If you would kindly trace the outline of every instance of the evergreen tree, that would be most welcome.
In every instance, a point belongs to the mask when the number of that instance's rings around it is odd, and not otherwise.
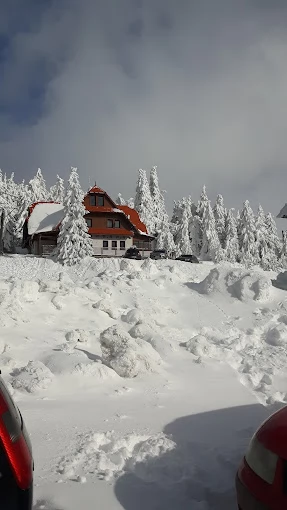
[[[162,221],[159,230],[159,234],[156,241],[156,249],[165,249],[168,255],[169,256],[173,255],[176,251],[176,247],[170,227],[169,219],[167,214],[166,213],[162,219]]]
[[[147,226],[148,233],[154,233],[154,219],[153,202],[150,191],[149,185],[146,174],[146,171],[142,169],[139,169],[139,173],[136,191],[136,195],[135,200],[134,207],[139,214],[141,221]]]
[[[279,260],[282,255],[282,243],[278,235],[278,234],[275,220],[270,212],[265,215],[265,230],[264,228],[265,236],[265,244],[266,248],[265,250],[264,257],[262,257],[262,267],[267,270],[276,270],[279,265]]]
[[[206,260],[219,261],[221,258],[220,243],[216,228],[215,220],[213,212],[210,201],[208,203],[205,207],[203,211],[202,224],[202,236],[201,259]]]
[[[206,186],[204,185],[196,210],[191,218],[190,224],[191,242],[192,253],[198,257],[201,255],[202,248],[203,232],[203,219],[210,204],[206,191]]]
[[[57,181],[55,185],[50,187],[50,199],[54,201],[54,202],[63,203],[65,192],[64,180],[58,175],[57,176]]]
[[[57,247],[55,251],[58,261],[64,264],[70,265],[74,265],[78,263],[87,256],[93,256],[93,247],[91,238],[88,232],[88,228],[84,216],[86,211],[83,203],[84,193],[80,186],[78,174],[76,168],[72,168],[71,171],[66,192],[64,199],[64,218],[61,224],[57,242]]]
[[[150,172],[150,191],[153,203],[154,217],[154,232],[158,232],[162,224],[163,218],[166,213],[165,203],[164,196],[160,189],[157,171],[157,166],[153,166]]]
[[[37,172],[33,179],[30,180],[28,188],[31,194],[31,202],[43,201],[47,200],[47,195],[48,195],[45,181],[40,168],[38,168]]]
[[[256,228],[254,214],[247,199],[244,203],[242,212],[241,212],[239,224],[238,224],[240,257],[240,261],[247,266],[259,264],[259,256],[258,245],[256,241]]]
[[[227,213],[226,220],[226,226],[225,249],[225,259],[232,263],[238,262],[239,254],[239,246],[237,230],[237,223],[233,213],[233,209],[229,209]]]
[[[122,193],[119,193],[117,199],[116,198],[116,203],[119,205],[126,205],[126,202],[123,198],[121,194]]]
[[[129,198],[127,202],[127,206],[133,209],[134,209],[134,198],[132,197],[130,198]]]
[[[190,233],[189,229],[190,225],[190,213],[189,208],[185,205],[183,210],[182,217],[179,229],[177,233],[176,243],[176,255],[178,256],[182,254],[191,254],[192,250],[190,238]]]
[[[220,243],[222,248],[226,247],[225,246],[226,232],[226,218],[227,212],[224,206],[223,196],[219,194],[217,197],[215,205],[213,210],[214,214],[216,228]]]

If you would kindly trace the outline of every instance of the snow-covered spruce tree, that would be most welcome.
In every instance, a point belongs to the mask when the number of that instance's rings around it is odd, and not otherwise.
[[[5,174],[2,178],[0,189],[0,210],[5,209],[5,218],[3,238],[4,248],[5,252],[16,252],[17,247],[21,246],[22,242],[23,223],[27,214],[27,209],[31,202],[27,187],[23,182],[19,184],[14,181],[14,174],[12,173],[9,179]]]
[[[165,249],[168,255],[169,256],[170,256],[176,253],[176,245],[175,245],[173,236],[170,227],[169,217],[166,213],[162,219],[162,222],[159,228],[159,234],[156,240],[156,249]]]
[[[182,254],[191,254],[192,251],[190,237],[190,212],[187,203],[183,210],[182,217],[179,229],[177,233],[176,243],[176,255],[178,256]]]
[[[31,194],[31,198],[32,202],[43,201],[47,200],[48,193],[47,192],[46,183],[42,174],[42,172],[40,168],[38,168],[36,175],[29,181],[28,188]]]
[[[122,196],[121,193],[118,193],[117,199],[116,200],[116,204],[121,205],[126,205],[126,202]]]
[[[208,203],[204,209],[202,221],[202,237],[201,258],[204,260],[211,260],[216,262],[221,260],[223,256],[219,239],[216,229],[215,220],[213,212],[210,201]]]
[[[127,206],[133,209],[134,209],[134,198],[132,197],[130,198],[129,198],[127,202]]]
[[[280,264],[279,260],[281,259],[282,251],[282,242],[279,238],[275,220],[271,213],[267,213],[265,216],[265,232],[266,252],[262,261],[262,267],[267,270],[277,270]]]
[[[229,209],[227,213],[226,220],[226,226],[225,247],[224,251],[225,259],[232,263],[238,262],[239,258],[239,246],[237,230],[237,223],[234,214],[233,209]]]
[[[240,261],[248,267],[258,264],[260,261],[259,256],[258,245],[256,241],[256,228],[254,214],[247,199],[244,203],[239,222],[238,227],[239,248],[240,252]]]
[[[70,265],[74,265],[80,262],[83,258],[93,255],[93,249],[91,237],[88,233],[88,227],[84,218],[85,212],[85,208],[83,204],[84,193],[81,188],[78,175],[76,168],[72,168],[68,183],[64,200],[64,217],[61,224],[55,252],[58,261],[64,264]]]
[[[197,207],[195,212],[191,218],[190,224],[191,242],[192,253],[198,257],[201,255],[203,234],[203,228],[202,224],[206,209],[208,208],[210,204],[206,191],[206,186],[204,185]]]
[[[148,232],[152,234],[154,231],[154,217],[153,202],[150,191],[149,185],[146,174],[146,171],[142,169],[139,169],[139,173],[137,185],[136,192],[134,207],[139,214],[141,221],[146,225]]]
[[[260,261],[260,264],[264,267],[269,259],[267,239],[266,222],[266,217],[263,209],[261,205],[259,205],[257,215],[255,219],[255,237],[258,248],[258,252]]]
[[[57,180],[55,185],[51,186],[49,194],[50,201],[51,200],[55,202],[63,203],[65,192],[65,188],[64,181],[58,174],[57,176]]]
[[[221,246],[223,248],[225,247],[226,229],[226,220],[227,212],[225,206],[224,208],[224,203],[222,195],[218,194],[213,210],[215,221],[216,228]]]
[[[157,166],[153,166],[150,172],[150,191],[153,203],[154,217],[154,232],[158,232],[162,224],[163,218],[166,213],[165,201],[163,193],[160,189],[157,171]]]

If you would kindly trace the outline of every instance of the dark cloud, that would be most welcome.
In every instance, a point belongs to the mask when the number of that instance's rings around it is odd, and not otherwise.
[[[59,172],[66,176],[70,165],[79,165],[83,187],[95,179],[113,195],[119,191],[129,196],[133,193],[138,167],[149,168],[158,163],[162,186],[168,191],[170,201],[190,192],[196,200],[202,184],[206,183],[212,197],[220,191],[226,192],[228,205],[238,205],[245,197],[257,200],[262,196],[264,206],[276,212],[287,183],[287,176],[284,172],[287,158],[286,138],[287,122],[285,107],[287,98],[286,27],[287,7],[284,2],[222,0],[218,1],[130,0],[63,0],[44,4],[31,17],[28,30],[21,30],[14,19],[9,42],[9,56],[4,67],[5,75],[0,97],[1,166],[6,169],[14,169],[19,178],[31,176],[40,165],[49,181]],[[271,174],[273,190],[278,187],[278,196],[269,194]],[[21,5],[20,0],[8,0],[7,7]],[[24,109],[31,105],[31,114]]]

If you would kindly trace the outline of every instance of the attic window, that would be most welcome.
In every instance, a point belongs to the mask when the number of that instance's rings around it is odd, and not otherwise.
[[[90,195],[90,204],[91,206],[95,206],[96,204],[96,195]]]
[[[97,198],[97,205],[100,206],[104,206],[104,196],[100,195],[98,195]]]
[[[107,221],[107,228],[113,228],[113,220],[109,219]]]
[[[90,218],[86,218],[86,220],[85,220],[87,224],[87,225],[89,228],[92,227],[92,219]]]
[[[119,220],[115,220],[114,223],[114,228],[120,228],[120,221]]]

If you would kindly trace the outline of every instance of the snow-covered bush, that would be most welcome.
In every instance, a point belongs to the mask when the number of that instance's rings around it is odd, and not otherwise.
[[[161,359],[158,353],[154,350],[150,344],[138,338],[134,340],[120,325],[114,325],[102,332],[100,338],[103,362],[112,368],[122,377],[132,378],[137,376],[142,373],[157,371],[158,367],[161,363]]]

